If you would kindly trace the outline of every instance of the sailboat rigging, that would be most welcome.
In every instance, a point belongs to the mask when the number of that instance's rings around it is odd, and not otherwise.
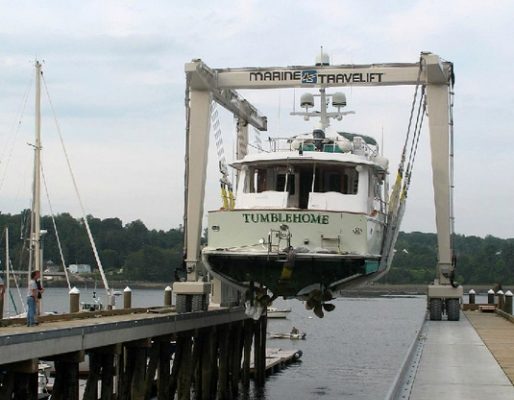
[[[52,220],[68,286],[70,289],[70,284],[67,272],[62,249],[49,196],[42,165],[41,115],[41,91],[43,84],[47,95],[50,107],[52,111],[60,141],[65,157],[68,169],[69,170],[82,213],[82,217],[89,241],[92,247],[96,262],[107,294],[108,304],[112,304],[112,292],[108,284],[89,225],[81,198],[79,192],[78,187],[65,146],[54,108],[43,75],[41,62],[37,59],[34,64],[35,70],[35,129],[34,142],[28,144],[34,149],[33,167],[32,199],[30,213],[30,226],[26,242],[28,245],[28,266],[27,271],[29,278],[32,271],[39,271],[42,281],[44,270],[43,265],[42,244],[41,215],[41,189],[42,183],[44,184],[50,209],[52,216]],[[24,235],[22,231],[22,240]]]

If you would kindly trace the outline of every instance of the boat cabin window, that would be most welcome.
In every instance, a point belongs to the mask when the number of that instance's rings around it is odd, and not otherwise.
[[[287,175],[287,190],[285,189],[286,183],[286,174],[277,174],[276,181],[275,190],[278,191],[287,191],[292,195],[296,194],[295,193],[295,175],[290,173],[288,174]]]
[[[245,176],[244,189],[244,193],[260,193],[266,191],[276,191],[280,192],[287,191],[289,194],[294,195],[296,190],[295,179],[295,173],[286,173],[286,168],[270,168],[266,169],[262,168],[250,168]]]
[[[267,191],[283,192],[287,191],[290,196],[294,196],[296,199],[291,206],[295,206],[301,208],[307,208],[309,193],[314,192],[320,193],[333,192],[349,195],[356,195],[358,191],[359,173],[355,166],[339,166],[316,164],[315,166],[302,164],[304,165],[287,166],[259,167],[250,167],[245,175],[244,190],[245,193],[261,193]]]
[[[355,167],[332,168],[328,167],[328,168],[322,166],[316,169],[316,173],[315,192],[336,192],[344,194],[354,195],[357,194],[358,188],[358,173]]]

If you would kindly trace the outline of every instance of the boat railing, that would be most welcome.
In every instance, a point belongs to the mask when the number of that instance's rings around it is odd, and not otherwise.
[[[292,146],[293,138],[289,137],[269,137],[269,141],[270,149],[271,152],[287,151],[291,151],[293,150]]]
[[[280,252],[281,248],[285,248],[289,249],[291,246],[291,234],[288,225],[282,224],[279,229],[271,229],[268,233],[268,254],[272,253],[276,253]],[[280,245],[285,241],[285,246]]]

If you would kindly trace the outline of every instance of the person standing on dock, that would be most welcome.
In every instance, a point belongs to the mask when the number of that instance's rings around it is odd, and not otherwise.
[[[0,321],[3,317],[4,299],[5,288],[4,287],[4,283],[1,277],[0,278]]]
[[[38,324],[36,320],[36,303],[39,291],[38,289],[37,280],[39,279],[40,273],[39,271],[31,271],[31,279],[29,283],[27,298],[27,326],[30,327]]]
[[[35,280],[37,287],[36,307],[36,314],[37,316],[41,315],[41,310],[42,294],[45,290],[41,283],[39,270],[38,272],[38,276]]]

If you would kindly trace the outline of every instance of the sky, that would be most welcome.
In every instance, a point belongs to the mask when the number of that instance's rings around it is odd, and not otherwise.
[[[42,98],[43,166],[53,213],[68,212],[77,217],[82,215],[60,145],[57,123],[63,136],[86,213],[100,218],[119,217],[126,223],[140,218],[149,228],[168,230],[182,224],[185,132],[184,88],[185,84],[184,63],[200,58],[212,68],[312,65],[322,45],[334,64],[397,62],[418,62],[420,51],[430,51],[455,64],[455,213],[457,234],[514,238],[514,189],[509,173],[514,170],[514,83],[512,79],[514,24],[514,2],[500,0],[489,3],[471,0],[441,1],[244,1],[57,1],[0,1],[0,212],[15,213],[30,206],[33,149],[27,144],[34,143],[34,59],[42,60],[46,86]],[[385,156],[389,158],[393,178],[407,127],[413,87],[365,88],[342,88],[348,98],[348,109],[357,113],[342,120],[341,128],[383,138]],[[435,223],[428,132],[425,128],[420,144],[402,231],[435,232]],[[298,94],[291,89],[242,92],[269,119],[268,136],[291,135],[306,129],[305,124],[288,115]],[[221,207],[214,143],[211,137],[205,211]],[[231,159],[234,125],[228,112],[220,112],[226,157]],[[44,194],[43,213],[48,215],[50,208]],[[58,119],[53,118],[49,97]]]

